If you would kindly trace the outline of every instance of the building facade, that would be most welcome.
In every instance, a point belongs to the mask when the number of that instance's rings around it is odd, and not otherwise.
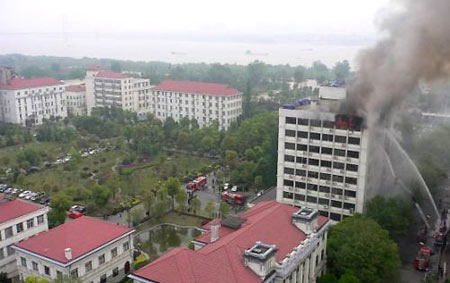
[[[203,227],[207,232],[193,240],[195,251],[185,248],[176,248],[129,276],[135,282],[157,282],[161,283],[192,282],[204,283],[211,282],[224,282],[235,283],[239,282],[304,283],[313,283],[325,272],[326,264],[326,249],[327,235],[330,222],[327,218],[320,216],[317,210],[306,208],[299,209],[293,206],[270,201],[260,203],[238,216],[233,216],[221,221],[215,219]]]
[[[19,275],[16,262],[15,250],[13,249],[13,245],[21,241],[48,230],[48,224],[47,219],[48,207],[41,206],[36,204],[20,200],[9,200],[5,198],[0,193],[0,272],[6,272],[8,277],[12,279],[18,278]]]
[[[115,107],[135,112],[142,115],[149,112],[149,102],[151,91],[150,79],[145,79],[132,77],[130,74],[114,72],[97,67],[91,67],[87,69],[86,78],[86,92],[87,114],[89,115],[94,107]]]
[[[84,216],[68,222],[30,239],[19,243],[14,246],[16,253],[16,259],[21,281],[32,275],[51,280],[64,276],[69,276],[73,278],[77,278],[83,282],[91,283],[117,282],[124,278],[132,269],[133,258],[132,254],[133,248],[132,229],[89,217]]]
[[[54,118],[61,119],[67,116],[66,99],[63,83],[53,78],[42,78],[26,79],[17,77],[12,79],[5,84],[0,84],[0,122],[19,124],[25,126],[30,126],[42,124],[44,120]]]
[[[86,91],[86,89],[84,83],[79,85],[71,85],[65,86],[65,90],[67,99],[67,108],[68,114],[75,116],[87,115]]]
[[[217,121],[220,129],[227,129],[232,122],[236,122],[238,118],[242,113],[242,93],[236,89],[232,88],[225,84],[208,83],[188,81],[178,81],[166,80],[153,88],[150,107],[150,112],[157,118],[163,121],[169,117],[173,118],[176,121],[180,121],[182,118],[195,119],[198,123],[200,127],[210,125],[215,121]]]
[[[362,118],[356,116],[339,114],[339,101],[321,100],[316,102],[306,101],[297,106],[280,108],[279,113],[278,165],[277,174],[277,201],[302,207],[306,206],[318,209],[321,215],[339,221],[355,212],[362,213],[366,197],[367,181],[367,167],[369,140],[369,135]]]

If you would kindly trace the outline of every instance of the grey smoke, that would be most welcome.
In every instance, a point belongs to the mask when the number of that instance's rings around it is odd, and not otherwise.
[[[347,111],[357,114],[364,114],[376,120],[390,113],[394,107],[398,106],[404,99],[422,81],[431,81],[449,76],[450,68],[450,0],[394,0],[392,4],[397,4],[402,7],[401,11],[384,18],[381,25],[382,31],[386,33],[386,38],[380,41],[372,48],[362,51],[358,58],[359,71],[355,81],[349,85],[348,92]]]

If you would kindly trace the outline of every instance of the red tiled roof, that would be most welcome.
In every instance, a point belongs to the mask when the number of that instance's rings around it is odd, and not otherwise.
[[[61,84],[61,81],[58,80],[54,78],[46,77],[42,77],[44,78],[34,78],[30,79],[20,78],[14,78],[6,84],[0,84],[0,89],[5,89],[12,90],[29,88],[46,86],[57,85]]]
[[[96,77],[103,78],[108,78],[117,79],[128,78],[129,76],[125,74],[117,72],[115,72],[108,70],[100,70]]]
[[[87,67],[87,70],[92,71],[99,71],[103,69],[100,65],[91,65]]]
[[[158,85],[153,88],[155,89],[153,90],[191,93],[200,94],[219,96],[229,96],[234,95],[240,93],[240,91],[236,89],[232,88],[226,84],[210,83],[191,81],[184,81],[164,80]]]
[[[81,85],[70,85],[65,87],[66,92],[67,91],[74,92],[83,92],[87,89],[85,89],[85,85],[83,84],[79,84]]]
[[[136,271],[134,275],[138,277],[153,281],[167,283],[185,283],[190,282],[203,283],[212,282],[216,283],[261,282],[261,278],[243,264],[242,257],[246,248],[251,248],[257,240],[267,244],[275,244],[278,250],[275,256],[276,260],[280,261],[306,238],[305,234],[292,224],[291,216],[298,208],[273,201],[263,202],[240,215],[245,221],[239,230],[233,230],[223,226],[219,228],[219,240],[210,244],[210,231],[195,240],[208,243],[205,247],[195,251],[185,248],[176,248],[150,264]],[[318,220],[320,228],[329,220],[321,215]]]
[[[72,248],[72,259],[71,261],[109,242],[133,230],[127,227],[117,225],[112,223],[89,217],[84,216],[68,222],[48,231],[40,234],[20,243],[16,244],[17,247],[24,249],[53,260],[63,263],[68,263],[64,252],[66,248]]]
[[[7,222],[7,221],[12,220],[18,217],[29,214],[42,208],[43,206],[29,202],[24,201],[17,199],[15,200],[8,201],[2,202],[0,204],[0,223]],[[2,195],[0,195],[0,199],[2,199]]]

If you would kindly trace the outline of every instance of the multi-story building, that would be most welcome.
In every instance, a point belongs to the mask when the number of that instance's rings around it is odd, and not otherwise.
[[[277,173],[277,201],[302,207],[304,206],[311,207],[319,210],[320,214],[338,221],[357,212],[362,214],[367,189],[369,133],[362,118],[351,115],[340,114],[340,101],[332,99],[332,97],[343,98],[339,91],[326,92],[317,102],[306,99],[296,104],[286,105],[279,110],[278,172]]]
[[[86,91],[87,113],[89,116],[93,107],[116,107],[127,110],[142,114],[149,112],[148,108],[151,91],[150,79],[134,78],[130,74],[114,72],[109,70],[105,70],[97,66],[88,68],[86,75]]]
[[[28,79],[15,77],[4,84],[0,84],[0,121],[28,126],[37,125],[42,124],[44,119],[59,118],[63,118],[67,116],[66,99],[63,85],[60,81],[53,78],[38,78]]]
[[[138,270],[128,277],[137,282],[155,282],[164,283],[187,282],[220,282],[235,283],[239,282],[312,283],[325,272],[327,232],[330,222],[327,218],[320,216],[317,210],[306,208],[299,209],[293,206],[279,203],[274,201],[260,203],[238,216],[233,216],[221,221],[214,219],[203,227],[207,232],[193,240],[195,250],[184,248],[174,248],[160,258]]]
[[[17,264],[21,281],[32,275],[52,280],[64,276],[70,276],[74,278],[78,278],[83,282],[101,283],[106,282],[118,282],[131,271],[133,260],[132,252],[133,248],[132,229],[93,218],[83,216],[52,229],[15,245]]]
[[[231,123],[237,121],[238,117],[242,114],[242,94],[239,90],[232,88],[225,84],[209,83],[189,81],[178,81],[166,80],[153,88],[150,110],[157,118],[164,121],[166,118],[170,117],[177,121],[183,118],[196,119],[200,127],[208,125],[217,120],[220,129],[227,129]]]
[[[76,116],[85,115],[87,114],[86,93],[86,89],[84,84],[81,84],[77,85],[71,85],[65,86],[65,90],[67,99],[67,108],[68,114],[70,114]]]
[[[9,200],[0,194],[0,272],[5,272],[10,279],[18,278],[19,274],[17,269],[16,258],[14,252],[13,245],[23,240],[45,231],[48,230],[48,224],[47,219],[48,207],[41,206],[36,204],[24,201],[18,199],[14,200]]]

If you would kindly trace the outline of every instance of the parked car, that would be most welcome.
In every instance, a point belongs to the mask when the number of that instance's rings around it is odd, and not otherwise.
[[[83,216],[84,215],[80,212],[76,211],[72,211],[70,212],[69,212],[67,216],[70,218],[75,219]]]
[[[48,196],[45,196],[41,198],[39,202],[39,203],[43,205],[47,205],[51,200]]]
[[[25,191],[24,191],[18,195],[19,198],[23,198],[32,192],[27,190]]]
[[[84,213],[86,212],[86,208],[83,206],[77,205],[73,205],[70,209],[71,212],[79,212]]]

